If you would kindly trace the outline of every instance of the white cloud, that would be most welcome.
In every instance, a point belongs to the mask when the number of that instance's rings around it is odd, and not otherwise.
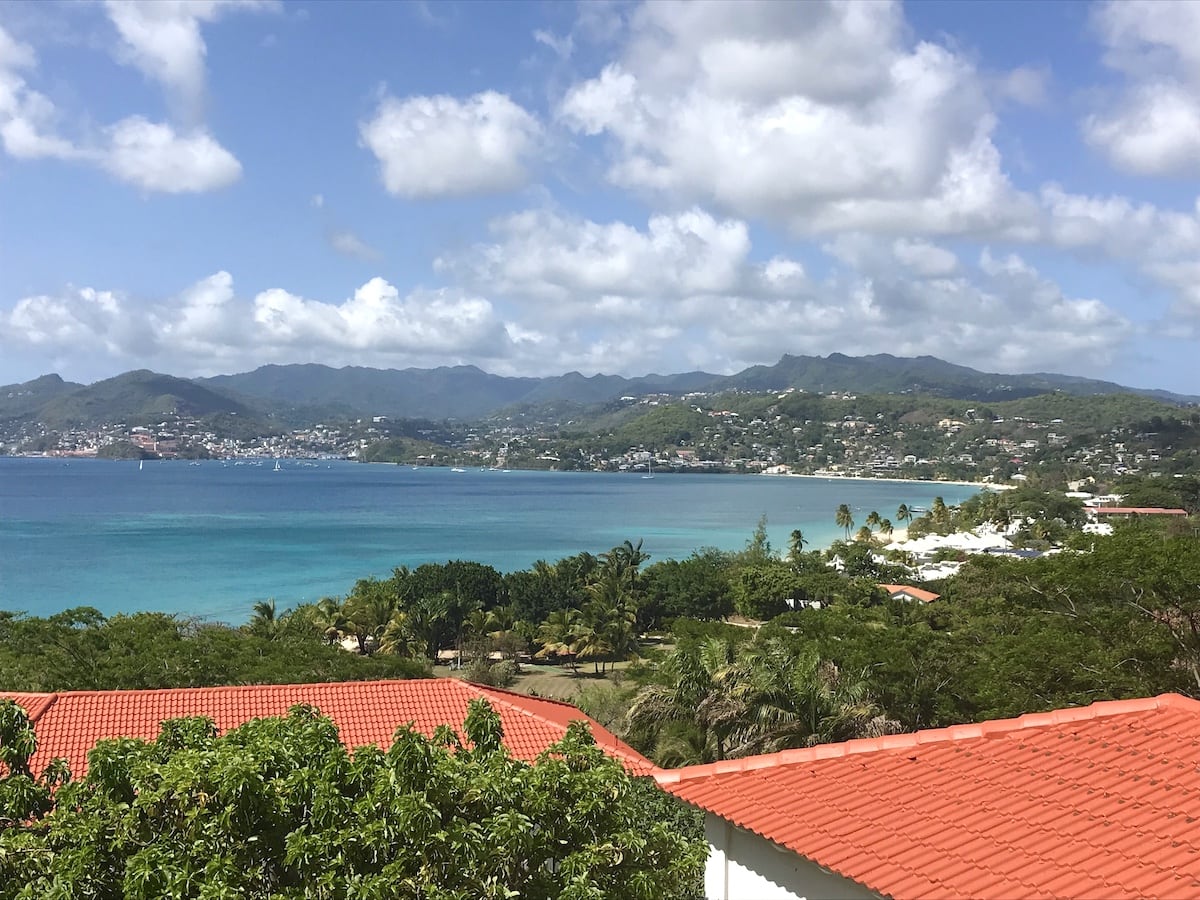
[[[1032,107],[1043,107],[1049,102],[1049,92],[1050,72],[1046,67],[1020,66],[1004,74],[997,80],[996,87],[1001,97],[1022,105]]]
[[[75,141],[57,134],[58,111],[48,98],[29,87],[16,69],[34,67],[37,61],[32,48],[17,42],[0,28],[0,139],[7,154],[18,159],[56,158],[89,163],[142,190],[173,193],[206,191],[225,187],[239,179],[242,171],[239,161],[198,124],[181,130],[170,124],[152,122],[141,116],[130,116],[98,131],[99,139]],[[199,40],[196,21],[215,14],[214,4],[136,3],[109,3],[110,14],[136,22],[153,20],[157,27],[145,29],[144,39],[160,34],[163,52],[175,46],[188,46],[192,36]],[[197,57],[202,74],[203,44],[201,40]],[[172,22],[191,23],[180,30],[169,27]],[[182,72],[195,68],[180,62]],[[192,83],[179,74],[180,83]]]
[[[1093,20],[1106,48],[1105,63],[1126,77],[1126,89],[1105,107],[1086,117],[1082,124],[1085,139],[1105,152],[1114,166],[1138,175],[1184,175],[1200,173],[1200,47],[1195,37],[1200,33],[1200,3],[1156,0],[1112,0],[1098,7]]]
[[[8,154],[17,159],[58,158],[70,158],[80,155],[71,143],[54,134],[57,113],[52,102],[45,96],[31,88],[18,72],[36,67],[37,59],[32,47],[14,38],[0,25],[0,141]]]
[[[106,0],[105,9],[121,39],[117,56],[163,86],[181,116],[194,126],[202,120],[206,76],[205,59],[207,49],[200,29],[201,23],[210,23],[229,11],[276,9],[278,4],[269,0]]]
[[[562,121],[581,134],[609,138],[615,154],[608,176],[614,183],[678,201],[712,203],[729,214],[781,221],[800,233],[863,229],[910,233],[997,233],[1027,224],[1034,210],[1010,185],[990,136],[995,125],[981,78],[967,61],[939,44],[909,42],[899,5],[887,3],[854,4],[749,2],[734,4],[664,2],[642,5],[633,17],[621,59],[568,92],[558,109]]]
[[[409,198],[469,195],[505,191],[522,186],[528,178],[526,165],[539,146],[543,130],[534,116],[503,94],[488,90],[462,101],[448,96],[384,97],[372,118],[360,124],[360,139],[379,161],[384,187],[392,194]]]
[[[266,362],[292,362],[300,358],[340,364],[385,365],[437,365],[449,358],[478,361],[503,360],[512,350],[506,326],[488,300],[452,289],[416,289],[404,295],[382,278],[373,278],[340,303],[307,299],[281,288],[266,289],[249,301],[236,297],[231,274],[221,271],[194,284],[173,297],[147,302],[117,292],[83,288],[19,299],[9,311],[0,310],[0,344],[40,350],[67,360],[95,360],[98,351],[118,365],[158,367],[179,374],[211,374],[256,366]]]
[[[335,251],[347,257],[368,261],[378,260],[380,256],[378,251],[352,232],[343,230],[334,232],[329,235],[330,244]]]
[[[168,124],[151,122],[136,116],[121,120],[108,130],[110,144],[101,164],[119,179],[145,190],[169,193],[202,192],[226,187],[239,179],[242,169],[237,159],[204,131],[179,134]]]
[[[596,296],[622,297],[665,302],[692,295],[718,295],[742,289],[755,275],[747,260],[751,241],[746,223],[735,220],[718,220],[695,208],[674,216],[652,216],[643,232],[622,222],[601,224],[544,210],[528,211],[497,220],[490,225],[497,243],[477,246],[465,253],[441,256],[435,263],[436,270],[455,275],[475,287],[511,297],[550,302],[545,312],[555,316],[560,304],[591,304]]]

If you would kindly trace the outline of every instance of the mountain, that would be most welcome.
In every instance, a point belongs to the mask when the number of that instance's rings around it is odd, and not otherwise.
[[[48,374],[28,382],[0,387],[0,420],[20,418],[35,412],[56,398],[83,389],[83,385],[64,381],[58,374]]]
[[[196,382],[277,407],[316,408],[343,408],[364,415],[435,419],[454,418],[467,420],[482,418],[503,408],[522,404],[535,405],[563,400],[589,404],[606,402],[627,394],[678,393],[705,389],[722,377],[698,372],[666,376],[650,375],[632,379],[607,375],[584,376],[577,372],[546,378],[497,376],[471,365],[429,369],[384,370],[359,367],[332,368],[318,364],[264,366],[247,373],[200,379]]]
[[[35,418],[50,425],[141,420],[172,412],[199,418],[223,413],[297,426],[327,419],[381,415],[396,418],[477,420],[513,407],[544,409],[559,403],[594,407],[627,396],[737,390],[761,392],[795,388],[810,392],[909,393],[980,402],[998,402],[1057,392],[1071,395],[1136,394],[1175,404],[1197,403],[1200,398],[1125,387],[1114,383],[1051,373],[1008,375],[982,372],[928,356],[906,358],[883,354],[856,358],[836,353],[826,357],[785,355],[773,366],[755,366],[728,377],[701,372],[628,378],[612,375],[585,376],[577,372],[543,378],[498,376],[469,365],[421,369],[332,368],[324,365],[268,365],[245,373],[190,380],[138,370],[84,388],[51,374],[24,384],[0,388],[0,419]]]
[[[774,366],[755,366],[726,378],[725,387],[754,391],[778,390],[792,387],[812,392],[847,391],[862,393],[912,393],[986,402],[1009,400],[1059,391],[1079,395],[1133,393],[1175,403],[1195,403],[1199,398],[1178,395],[1163,391],[1129,388],[1115,383],[1059,374],[1041,373],[1016,375],[987,373],[927,356],[908,358],[883,354],[855,358],[835,353],[825,357],[784,355]]]
[[[257,415],[256,410],[234,398],[193,381],[143,370],[137,370],[61,393],[41,405],[34,414],[38,420],[52,427],[65,425],[129,421],[142,421],[171,413],[198,418],[219,414],[232,414],[249,417]]]

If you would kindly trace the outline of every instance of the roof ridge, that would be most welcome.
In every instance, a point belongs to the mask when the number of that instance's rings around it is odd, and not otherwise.
[[[660,785],[716,775],[874,752],[903,749],[934,743],[974,739],[1112,716],[1153,711],[1166,708],[1186,708],[1200,714],[1200,701],[1175,693],[1166,693],[1154,697],[1092,702],[1088,705],[1024,714],[1018,717],[955,725],[881,737],[857,739],[722,761],[670,770],[660,770],[653,775]]]
[[[59,692],[0,692],[0,698],[11,700],[25,712],[30,724],[36,726],[37,722],[54,706],[60,696]],[[34,702],[26,703],[17,698],[32,698]]]

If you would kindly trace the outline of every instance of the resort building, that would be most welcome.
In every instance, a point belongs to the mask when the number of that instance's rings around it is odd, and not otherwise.
[[[501,718],[506,748],[516,757],[530,762],[564,736],[571,720],[587,721],[598,746],[625,766],[631,774],[645,775],[657,770],[654,764],[570,704],[472,684],[452,678],[428,679],[126,691],[76,691],[42,694],[0,692],[0,698],[13,700],[26,710],[39,742],[31,766],[39,772],[56,756],[65,759],[76,780],[87,772],[87,752],[100,740],[119,736],[155,740],[163,720],[205,715],[223,732],[256,718],[283,716],[297,703],[313,706],[337,724],[342,742],[351,748],[373,744],[387,749],[397,728],[409,724],[428,737],[443,723],[454,728],[460,737],[471,699],[486,698]]]
[[[814,747],[655,773],[660,786],[705,812],[709,853],[705,883],[708,900],[794,900],[813,897],[832,898],[1194,897],[1200,896],[1200,843],[1196,839],[1200,810],[1200,702],[1169,693],[1155,698],[1106,702],[1009,719]]]
[[[1164,516],[1185,517],[1189,514],[1185,509],[1175,508],[1099,506],[1100,507],[1085,507],[1085,512],[1091,521],[1096,521],[1100,519],[1127,518],[1138,516]]]
[[[886,584],[879,584],[878,587],[887,593],[890,599],[911,601],[923,603],[928,603],[939,599],[940,595],[934,592],[908,585]]]

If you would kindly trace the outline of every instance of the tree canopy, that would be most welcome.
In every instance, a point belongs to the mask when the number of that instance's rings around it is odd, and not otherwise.
[[[34,781],[26,766],[36,744],[23,713],[9,701],[0,705],[0,740],[7,777],[0,779],[0,899],[9,900],[73,900],[77,898],[261,898],[330,900],[404,897],[443,900],[517,897],[577,900],[690,897],[707,849],[691,818],[683,830],[659,789],[633,777],[595,745],[585,724],[572,723],[565,738],[532,764],[514,759],[503,745],[500,719],[485,701],[473,701],[465,723],[465,744],[445,726],[431,740],[405,726],[397,730],[392,747],[345,749],[332,722],[310,707],[296,706],[286,718],[254,720],[219,737],[211,720],[196,718],[165,722],[158,740],[109,739],[92,750],[86,778],[60,786],[49,804],[51,782]]]

